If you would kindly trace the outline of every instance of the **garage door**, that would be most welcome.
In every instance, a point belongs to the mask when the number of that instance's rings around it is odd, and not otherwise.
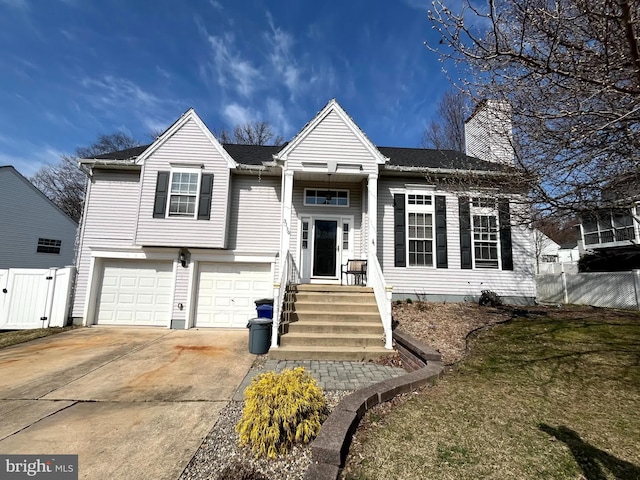
[[[105,261],[97,317],[97,324],[166,326],[169,324],[173,271],[173,264],[169,262]]]
[[[267,298],[273,296],[273,284],[270,264],[207,263],[201,263],[199,271],[197,302],[195,320],[195,327],[230,327],[245,328],[248,319],[255,318],[256,314],[254,301],[261,298]]]

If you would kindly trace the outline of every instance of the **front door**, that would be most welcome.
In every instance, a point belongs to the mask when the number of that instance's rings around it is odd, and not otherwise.
[[[336,277],[336,260],[338,248],[337,239],[338,222],[335,220],[315,220],[314,225],[314,241],[313,264],[313,277]]]

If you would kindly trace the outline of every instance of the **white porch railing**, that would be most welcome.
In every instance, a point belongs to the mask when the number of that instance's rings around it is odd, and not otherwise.
[[[293,298],[292,286],[297,285],[300,281],[300,275],[291,253],[288,251],[283,257],[280,267],[280,281],[274,285],[274,304],[272,333],[271,348],[278,348],[278,340],[279,328],[281,324],[289,323],[291,310],[292,310]]]
[[[392,298],[392,287],[387,287],[385,282],[383,273],[377,257],[372,254],[368,260],[367,285],[373,288],[376,301],[381,317],[385,334],[385,349],[392,349],[392,306],[391,302]]]

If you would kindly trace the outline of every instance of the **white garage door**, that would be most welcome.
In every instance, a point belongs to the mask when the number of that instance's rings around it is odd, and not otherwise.
[[[167,326],[171,315],[170,306],[172,297],[171,293],[173,273],[173,264],[168,262],[128,261],[105,261],[97,317],[97,324],[134,325]]]
[[[248,320],[256,317],[256,313],[254,301],[263,298],[270,298],[273,294],[273,284],[270,264],[212,263],[201,263],[199,271],[195,327],[240,327],[245,328]]]

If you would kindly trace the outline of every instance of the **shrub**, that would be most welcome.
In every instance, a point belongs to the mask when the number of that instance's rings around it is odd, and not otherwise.
[[[327,413],[326,402],[321,389],[303,367],[287,369],[281,373],[269,372],[257,376],[245,391],[245,405],[242,417],[236,427],[240,437],[240,444],[250,446],[256,457],[265,456],[272,458],[288,453],[295,442],[307,443],[316,436]]]

